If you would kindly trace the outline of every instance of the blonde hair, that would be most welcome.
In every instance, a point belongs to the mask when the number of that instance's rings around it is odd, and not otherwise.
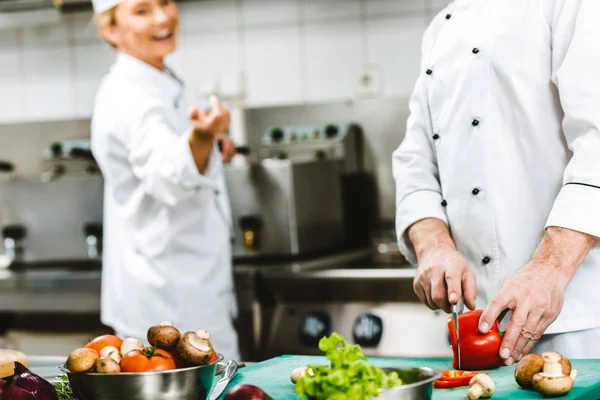
[[[94,13],[93,20],[98,29],[98,35],[104,40],[112,47],[116,49],[116,46],[105,38],[103,36],[101,31],[103,27],[116,25],[116,6],[105,11],[98,13]]]
[[[94,23],[98,26],[96,27],[101,28],[108,25],[115,25],[116,23],[116,18],[115,13],[116,7],[107,10],[100,13],[94,14]]]

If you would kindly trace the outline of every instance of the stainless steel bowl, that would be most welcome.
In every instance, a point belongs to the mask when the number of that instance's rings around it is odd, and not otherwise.
[[[380,394],[377,400],[431,400],[433,389],[433,382],[442,376],[441,371],[426,367],[409,367],[387,368],[382,368],[385,373],[396,372],[402,380],[404,384],[399,386],[380,390]]]
[[[203,400],[208,399],[216,375],[218,363],[223,362],[223,356],[219,354],[218,359],[214,362],[206,365],[158,372],[109,374],[91,373],[71,373],[63,367],[67,375],[74,394],[80,400]]]

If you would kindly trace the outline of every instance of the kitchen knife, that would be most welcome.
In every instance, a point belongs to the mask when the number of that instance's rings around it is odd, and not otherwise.
[[[209,400],[215,400],[221,395],[228,384],[237,371],[238,365],[236,361],[230,360],[225,367],[222,373],[222,377],[217,384],[211,394]]]
[[[455,331],[456,333],[457,349],[458,369],[461,370],[461,357],[460,338],[459,329],[458,314],[462,313],[464,309],[464,305],[461,298],[457,303],[452,305],[452,315],[454,322]]]

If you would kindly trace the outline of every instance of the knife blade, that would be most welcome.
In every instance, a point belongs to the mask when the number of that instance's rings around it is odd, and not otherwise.
[[[211,394],[209,400],[215,400],[221,395],[228,384],[238,370],[238,365],[236,361],[230,360],[225,367],[222,373],[222,378],[218,382]]]
[[[457,303],[452,305],[452,315],[454,322],[457,344],[457,353],[458,365],[458,369],[461,370],[461,355],[460,340],[459,325],[458,318],[458,314],[462,313],[464,309],[461,298]]]

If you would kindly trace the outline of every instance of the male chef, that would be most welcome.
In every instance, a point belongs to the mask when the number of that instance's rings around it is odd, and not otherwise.
[[[486,333],[498,318],[505,333],[499,354],[509,366],[527,353],[555,350],[570,358],[600,358],[600,252],[597,245],[600,234],[600,94],[600,0],[455,0],[433,19],[423,36],[420,73],[411,97],[405,137],[393,155],[393,169],[396,186],[396,223],[399,245],[406,258],[417,267],[413,290],[428,308],[448,311],[461,298],[469,309],[483,308],[478,330]]]

